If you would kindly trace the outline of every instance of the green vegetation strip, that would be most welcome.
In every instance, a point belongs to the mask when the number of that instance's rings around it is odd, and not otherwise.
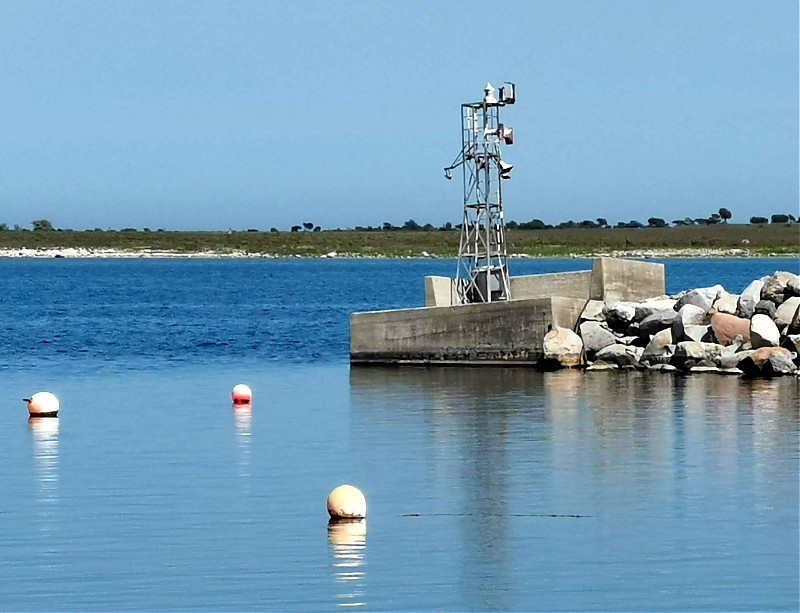
[[[334,252],[339,255],[400,257],[427,255],[453,258],[458,252],[459,230],[423,231],[371,231],[327,230],[312,232],[267,232],[105,231],[39,231],[9,230],[0,232],[0,250],[79,248],[94,250],[103,249],[138,252],[153,251],[158,252],[228,254],[268,254],[281,257],[300,256],[319,256]],[[790,224],[726,224],[654,228],[583,228],[528,230],[507,230],[508,254],[546,257],[651,251],[732,251],[746,255],[800,255],[800,224]]]

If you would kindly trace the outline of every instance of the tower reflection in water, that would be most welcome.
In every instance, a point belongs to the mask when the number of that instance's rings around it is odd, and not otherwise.
[[[366,520],[349,520],[343,519],[337,520],[331,519],[328,525],[328,539],[331,545],[333,555],[332,566],[337,589],[338,606],[351,608],[365,606],[365,574]]]
[[[42,531],[48,531],[54,508],[58,501],[58,443],[59,419],[55,417],[30,417],[28,421],[32,435],[35,467],[37,476],[39,507],[38,515],[42,520]]]

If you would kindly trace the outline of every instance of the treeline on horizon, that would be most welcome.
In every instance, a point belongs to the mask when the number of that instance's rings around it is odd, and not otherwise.
[[[568,220],[557,224],[547,224],[538,218],[526,222],[508,221],[504,224],[508,230],[540,230],[585,228],[589,229],[630,228],[657,228],[691,226],[695,225],[702,226],[725,224],[732,218],[732,213],[726,208],[720,208],[718,212],[706,217],[676,219],[670,222],[662,218],[650,217],[644,223],[637,220],[621,221],[612,226],[605,218],[577,221]],[[393,231],[440,231],[461,230],[461,224],[453,224],[449,221],[439,227],[429,223],[421,224],[410,218],[401,225],[395,225],[390,222],[384,222],[379,226],[356,226],[352,228],[336,228],[328,231],[384,232]],[[774,224],[797,224],[798,218],[790,214],[774,214],[769,218],[754,215],[748,222],[753,225]],[[38,232],[61,231],[72,232],[76,231],[68,228],[58,228],[48,219],[38,219],[31,222],[31,231]],[[321,232],[322,227],[311,222],[303,222],[302,224],[290,226],[289,232]],[[0,223],[0,231],[30,231],[17,225],[10,227],[5,223]],[[85,232],[112,232],[118,231],[111,228],[104,230],[98,227],[91,230],[81,230]],[[140,232],[137,228],[128,227],[117,230],[121,232]],[[263,231],[256,228],[248,228],[246,232],[256,233]],[[273,233],[282,232],[277,227],[271,227],[269,231]],[[153,232],[148,226],[141,230],[146,233]],[[155,232],[165,232],[164,228],[158,228]],[[227,233],[234,233],[233,229],[228,229]]]

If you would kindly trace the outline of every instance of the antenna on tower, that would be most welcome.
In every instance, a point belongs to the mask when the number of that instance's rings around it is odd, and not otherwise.
[[[444,169],[446,179],[451,179],[454,168],[462,167],[464,208],[460,239],[456,281],[457,298],[460,304],[511,300],[502,199],[501,180],[510,179],[513,166],[501,158],[501,144],[513,145],[513,128],[500,123],[500,108],[516,102],[516,85],[506,82],[500,89],[497,96],[491,83],[487,83],[482,101],[461,104],[462,126],[462,147],[452,164]]]

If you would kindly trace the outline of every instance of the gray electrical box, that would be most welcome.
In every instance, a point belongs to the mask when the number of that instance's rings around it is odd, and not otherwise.
[[[493,267],[481,267],[475,271],[475,280],[474,287],[470,288],[469,302],[473,303],[480,302],[493,302],[507,300],[507,288],[505,282],[507,276],[507,272],[504,266],[495,266]]]

